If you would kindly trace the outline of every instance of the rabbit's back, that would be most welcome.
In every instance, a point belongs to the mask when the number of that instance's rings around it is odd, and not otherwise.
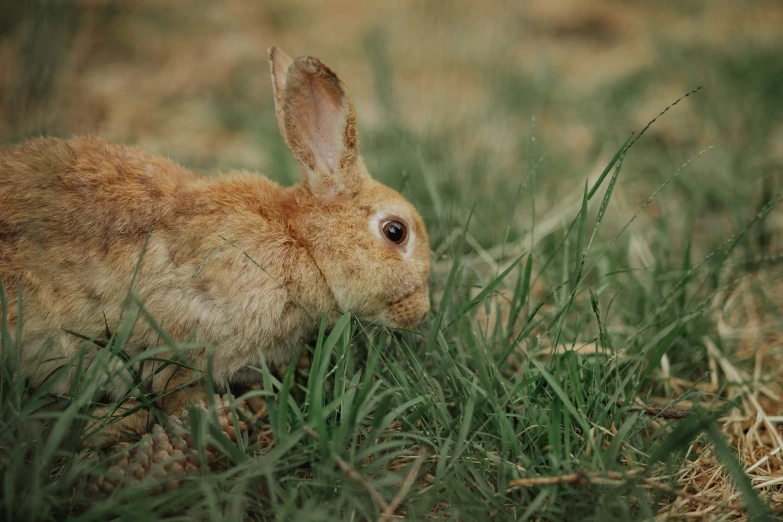
[[[115,145],[99,138],[87,137],[70,140],[44,138],[32,140],[22,145],[10,147],[0,154],[0,223],[12,236],[22,233],[32,239],[47,241],[56,236],[107,247],[118,239],[147,234],[150,229],[166,226],[190,201],[184,196],[198,179],[175,162],[147,153],[137,148]]]
[[[133,258],[138,257],[147,234],[152,230],[170,228],[183,206],[193,205],[186,193],[198,181],[194,176],[174,162],[146,153],[136,148],[114,145],[100,138],[86,137],[70,140],[40,138],[0,151],[0,279],[11,295],[22,280],[30,298],[24,303],[33,306],[35,301],[69,302],[81,293],[99,300],[100,294],[115,291],[113,281],[99,279],[102,272],[124,273],[133,268]],[[9,315],[15,311],[9,306]]]

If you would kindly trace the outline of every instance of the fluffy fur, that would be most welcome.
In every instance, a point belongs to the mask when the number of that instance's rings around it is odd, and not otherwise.
[[[256,174],[233,173],[212,179],[198,177],[176,163],[131,147],[111,144],[95,136],[66,140],[42,138],[0,151],[0,277],[9,297],[7,311],[13,333],[17,320],[16,288],[21,284],[24,308],[21,361],[23,374],[36,386],[84,346],[84,341],[64,330],[99,338],[107,325],[114,330],[148,233],[149,239],[134,286],[144,306],[174,340],[210,343],[215,348],[191,354],[202,371],[211,355],[215,380],[240,379],[246,366],[259,364],[259,351],[271,365],[288,361],[296,344],[313,336],[322,312],[346,311],[388,326],[411,327],[421,321],[429,310],[428,280],[429,254],[426,231],[418,213],[401,195],[371,178],[359,155],[355,111],[349,94],[335,74],[314,57],[292,59],[274,47],[269,51],[278,121],[283,138],[302,167],[303,182],[287,188]],[[125,347],[131,356],[162,342],[145,320],[138,320]],[[408,239],[400,246],[386,239],[381,229],[385,219],[403,222],[408,227]],[[153,379],[152,391],[164,390],[171,375],[166,372]],[[125,383],[107,382],[107,391],[117,397],[128,391]],[[56,384],[53,391],[66,392],[71,384],[67,377]]]

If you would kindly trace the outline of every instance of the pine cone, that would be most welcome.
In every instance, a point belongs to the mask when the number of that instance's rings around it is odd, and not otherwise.
[[[143,436],[140,442],[124,441],[114,446],[108,457],[110,461],[106,474],[87,481],[85,488],[86,496],[103,497],[110,495],[115,489],[136,484],[148,477],[153,477],[158,480],[150,480],[149,495],[180,488],[188,476],[202,471],[202,463],[187,427],[189,425],[188,410],[181,414],[169,417],[165,428],[160,424],[154,425],[150,433]],[[222,432],[232,441],[236,443],[236,433],[229,394],[222,397],[216,396],[218,421]],[[241,418],[251,419],[260,417],[265,411],[256,411],[255,415],[247,410],[247,405],[240,401],[236,406],[239,419],[239,433],[248,433],[248,426]],[[223,459],[217,450],[208,446],[204,451],[206,466],[213,471],[221,471],[223,467]],[[205,413],[209,410],[201,403],[201,408]]]

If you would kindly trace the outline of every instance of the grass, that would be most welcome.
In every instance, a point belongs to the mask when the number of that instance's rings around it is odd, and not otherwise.
[[[96,477],[111,475],[114,456],[82,449],[86,414],[100,393],[98,365],[86,372],[73,396],[55,404],[46,389],[32,390],[16,375],[19,333],[2,328],[3,369],[0,384],[0,518],[11,520],[199,519],[220,520],[389,520],[391,513],[412,520],[668,520],[699,513],[721,520],[782,516],[774,409],[779,409],[779,272],[761,257],[775,241],[769,226],[777,214],[779,157],[771,149],[779,120],[780,54],[757,45],[704,49],[702,42],[658,44],[665,59],[640,68],[604,88],[585,93],[562,89],[558,72],[545,66],[538,76],[493,62],[480,64],[480,87],[490,93],[488,105],[463,109],[451,124],[415,131],[404,116],[408,97],[392,83],[402,63],[394,55],[395,30],[376,26],[360,44],[383,124],[362,126],[363,150],[370,172],[414,201],[428,223],[433,251],[433,314],[417,332],[378,330],[348,316],[306,348],[310,367],[293,364],[280,373],[262,365],[263,389],[239,393],[236,399],[264,397],[268,414],[234,444],[218,429],[218,406],[189,413],[187,426],[199,459],[216,458],[222,467],[188,476],[178,489],[147,496],[160,477],[121,485],[108,498],[90,498],[83,487]],[[258,62],[237,65],[229,86],[208,89],[207,125],[264,147],[262,169],[284,182],[295,181],[295,165],[277,137],[271,102],[257,95]],[[204,157],[172,146],[183,163],[209,170],[246,165],[217,147]],[[563,119],[573,118],[597,136],[576,152]],[[143,16],[132,27],[187,33],[172,15],[165,19]],[[694,414],[678,421],[646,414],[646,406],[688,408]],[[643,132],[646,121],[696,85],[705,87],[675,106]],[[676,93],[662,102],[660,93],[671,70],[678,70]],[[128,43],[103,36],[129,60],[144,61]],[[502,56],[523,37],[513,32],[509,42],[493,41],[493,51]],[[109,349],[121,354],[126,329],[109,334]],[[124,320],[157,321],[134,304]],[[271,8],[273,25],[287,27],[289,11]],[[53,133],[72,129],[54,114]],[[174,114],[186,102],[166,99]],[[160,137],[154,145],[167,152],[170,144]],[[125,18],[108,8],[113,25]],[[204,23],[193,11],[192,26]],[[130,453],[139,442],[119,449]]]

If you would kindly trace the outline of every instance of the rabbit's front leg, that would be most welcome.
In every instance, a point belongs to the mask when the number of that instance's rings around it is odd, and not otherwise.
[[[156,421],[155,415],[143,407],[139,401],[129,399],[118,406],[106,405],[95,408],[92,413],[92,418],[86,430],[87,437],[84,444],[90,447],[105,448],[119,442],[131,440],[149,433]],[[203,385],[195,371],[183,367],[173,366],[156,375],[152,391],[160,396],[155,405],[164,416],[180,415],[189,404],[207,403]],[[116,418],[108,426],[102,427],[108,415]]]
[[[105,405],[96,407],[91,414],[92,419],[85,430],[87,437],[84,442],[85,446],[96,448],[106,448],[119,442],[132,440],[149,432],[154,424],[154,415],[142,408],[138,401],[127,401],[117,406]],[[102,426],[109,416],[118,417],[107,426]]]

